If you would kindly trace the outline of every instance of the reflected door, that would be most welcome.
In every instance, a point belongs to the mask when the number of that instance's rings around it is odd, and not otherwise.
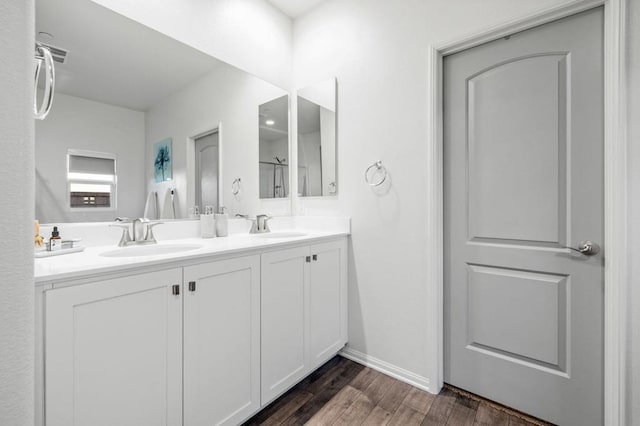
[[[219,197],[219,147],[218,132],[195,138],[195,162],[196,168],[195,183],[196,195],[195,204],[199,206],[203,213],[205,206],[213,206],[214,211],[218,211]]]
[[[601,425],[603,421],[603,254],[587,256],[562,247],[577,247],[581,240],[603,241],[603,12],[599,8],[446,57],[444,61],[445,248],[445,382],[554,423],[564,425]]]

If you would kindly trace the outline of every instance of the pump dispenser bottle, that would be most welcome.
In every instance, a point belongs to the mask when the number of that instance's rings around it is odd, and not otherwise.
[[[62,240],[59,234],[58,227],[54,226],[51,236],[49,240],[49,251],[54,251],[61,250],[62,248]]]

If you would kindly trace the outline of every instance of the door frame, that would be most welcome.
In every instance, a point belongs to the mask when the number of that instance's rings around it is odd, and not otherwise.
[[[627,141],[626,136],[625,61],[625,30],[626,0],[571,0],[563,4],[537,11],[502,24],[443,43],[431,45],[428,50],[428,69],[427,164],[428,176],[427,207],[430,214],[427,218],[427,261],[428,325],[427,352],[431,361],[429,390],[436,393],[443,387],[444,345],[444,319],[443,312],[444,272],[443,201],[444,190],[443,167],[443,57],[491,41],[599,6],[604,6],[604,152],[605,230],[604,245],[607,255],[605,259],[604,326],[604,399],[605,426],[625,425],[625,402],[626,370],[625,347],[626,325],[626,302],[628,294],[627,223],[627,196],[628,176],[626,166]]]

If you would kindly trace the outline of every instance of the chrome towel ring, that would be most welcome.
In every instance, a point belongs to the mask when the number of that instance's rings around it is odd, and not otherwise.
[[[236,178],[232,183],[232,193],[233,195],[237,195],[240,193],[241,187],[241,178]]]
[[[387,177],[387,171],[381,160],[378,160],[366,169],[364,175],[365,182],[369,185],[374,187],[379,186],[384,183]],[[382,178],[374,179],[376,175],[380,175]]]
[[[49,48],[39,43],[36,43],[36,57],[37,61],[35,73],[34,104],[34,108],[35,118],[41,120],[45,119],[52,107],[55,85],[55,74],[54,61],[51,52]],[[38,82],[42,66],[43,62],[44,63],[46,75],[45,78],[45,84],[44,97],[41,105],[38,107],[37,102]]]

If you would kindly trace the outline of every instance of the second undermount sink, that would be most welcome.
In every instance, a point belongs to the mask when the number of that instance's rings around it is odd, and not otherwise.
[[[309,234],[299,231],[274,231],[276,232],[271,232],[259,234],[254,235],[258,238],[273,239],[293,238],[305,236]]]
[[[158,245],[146,245],[134,246],[119,248],[99,254],[100,256],[107,257],[131,257],[148,256],[172,254],[196,250],[201,248],[204,246],[197,244],[162,244]]]

